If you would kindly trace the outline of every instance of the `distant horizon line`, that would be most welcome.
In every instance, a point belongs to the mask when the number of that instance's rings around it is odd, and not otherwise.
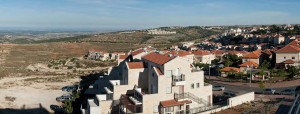
[[[147,27],[127,27],[129,28],[121,27],[105,27],[101,28],[93,27],[81,27],[83,28],[75,27],[29,27],[31,26],[23,27],[2,27],[0,25],[0,31],[42,31],[66,31],[70,32],[74,31],[83,32],[111,32],[122,31],[139,30],[152,29],[166,27],[190,27],[194,26],[205,27],[214,27],[218,26],[222,27],[239,26],[257,26],[280,25],[288,25],[288,23],[282,24],[284,23],[279,24],[275,24],[244,24],[226,25],[175,25],[165,26]],[[290,23],[290,25],[300,25],[299,23]]]

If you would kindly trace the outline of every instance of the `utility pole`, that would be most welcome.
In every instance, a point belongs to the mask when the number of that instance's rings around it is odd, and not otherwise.
[[[251,65],[250,70],[250,88],[251,86],[252,75],[252,71],[253,65]]]
[[[209,80],[210,78],[210,71],[211,59],[211,55],[209,53]]]

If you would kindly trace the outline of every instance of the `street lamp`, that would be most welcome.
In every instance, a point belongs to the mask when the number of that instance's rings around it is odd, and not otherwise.
[[[251,86],[252,75],[253,63],[250,68],[250,83],[249,81],[250,84],[250,88]],[[248,64],[247,66],[247,70],[249,68]]]

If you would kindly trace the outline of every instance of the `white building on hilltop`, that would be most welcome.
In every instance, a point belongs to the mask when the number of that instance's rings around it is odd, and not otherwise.
[[[172,34],[176,34],[176,31],[167,31],[158,29],[154,29],[152,30],[148,30],[148,34],[157,35],[165,35]]]

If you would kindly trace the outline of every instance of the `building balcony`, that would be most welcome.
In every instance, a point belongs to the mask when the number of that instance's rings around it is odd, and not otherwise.
[[[132,95],[121,95],[120,102],[120,113],[142,113],[142,102],[138,101],[138,99],[137,99]]]
[[[185,75],[183,74],[179,75],[173,75],[172,78],[172,84],[175,86],[181,85],[185,85],[186,81],[185,83]]]

